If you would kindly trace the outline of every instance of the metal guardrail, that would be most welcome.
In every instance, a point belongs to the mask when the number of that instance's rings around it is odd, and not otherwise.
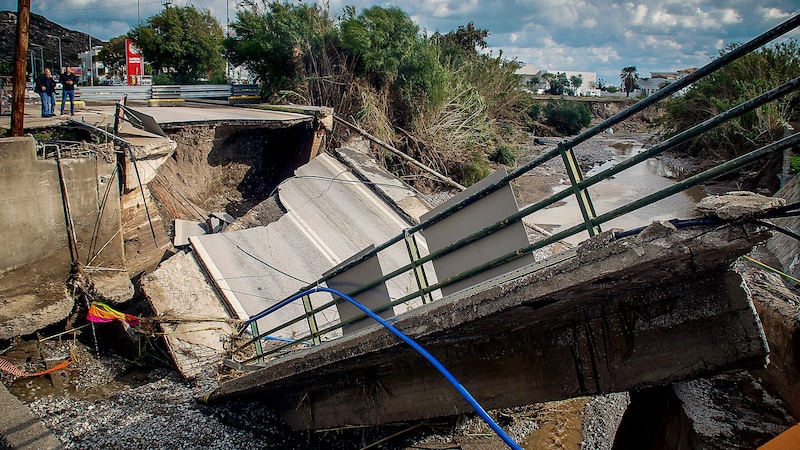
[[[241,85],[232,85],[232,96],[260,96],[260,89],[258,85],[254,84],[245,84]]]
[[[181,97],[182,89],[180,85],[157,85],[151,87],[151,99],[180,99]]]
[[[86,101],[116,101],[125,96],[130,100],[147,100],[151,98],[150,90],[151,86],[98,86],[90,87],[86,86],[76,87],[76,98]]]
[[[196,98],[227,98],[231,96],[233,90],[231,85],[180,85],[180,97],[185,99]]]
[[[707,65],[571,139],[565,141],[526,164],[437,214],[329,272],[321,278],[303,287],[287,299],[324,283],[364,262],[397,243],[410,238],[484,197],[506,186],[511,181],[554,158],[561,157],[570,175],[572,185],[550,197],[529,206],[449,245],[425,256],[419,256],[409,247],[409,264],[379,278],[366,282],[357,289],[346,294],[353,297],[395,277],[413,271],[420,266],[455,251],[521,220],[525,217],[573,195],[577,197],[583,218],[583,222],[569,228],[431,285],[426,286],[374,309],[378,313],[428,294],[584,231],[592,235],[599,233],[603,224],[611,220],[702,183],[737,170],[767,155],[787,149],[800,143],[800,133],[796,133],[649,195],[613,210],[597,215],[592,204],[588,188],[618,173],[688,141],[726,122],[741,116],[790,93],[800,89],[800,77],[792,80],[657,144],[647,150],[595,175],[585,179],[574,159],[573,149],[579,144],[683,89],[702,78],[800,26],[800,14],[767,32],[717,58]],[[244,364],[263,360],[264,356],[276,354],[296,348],[298,344],[309,342],[320,343],[320,337],[351,323],[364,319],[363,315],[332,324],[323,330],[317,327],[316,315],[342,301],[335,299],[312,309],[310,301],[304,301],[306,313],[260,334],[253,320],[249,326],[254,336],[234,351],[256,344],[257,355],[236,363]],[[308,321],[311,332],[306,335],[294,337],[291,341],[264,352],[260,350],[261,341],[300,321]]]
[[[227,98],[231,96],[260,96],[259,86],[250,84],[244,85],[212,85],[162,85],[146,86],[142,85],[136,86],[84,86],[76,88],[76,98],[86,101],[116,101],[125,96],[130,100],[141,100],[179,98],[187,99],[198,98]]]

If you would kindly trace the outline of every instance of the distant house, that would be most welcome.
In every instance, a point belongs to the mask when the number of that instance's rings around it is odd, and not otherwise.
[[[656,77],[654,76],[650,78],[640,78],[637,82],[640,94],[644,96],[649,96],[656,92],[665,86],[675,81],[675,78],[667,78],[662,76]]]
[[[522,77],[522,82],[523,86],[530,86],[534,79],[539,79],[541,70],[536,65],[530,64],[525,64],[514,73]]]
[[[576,89],[576,95],[599,95],[599,91],[596,87],[597,81],[597,76],[596,72],[586,72],[559,70],[555,70],[539,69],[536,65],[530,64],[525,64],[515,72],[521,76],[524,85],[528,86],[532,80],[536,79],[541,80],[542,76],[547,73],[554,74],[565,73],[568,79],[574,76],[581,76],[582,80],[581,86]],[[536,92],[540,94],[544,92],[544,88],[539,88]]]
[[[651,95],[666,86],[674,82],[683,78],[697,70],[697,68],[689,68],[671,72],[650,72],[651,78],[640,78],[638,81],[639,90],[642,95],[647,96]],[[685,91],[681,90],[677,95],[681,95]]]

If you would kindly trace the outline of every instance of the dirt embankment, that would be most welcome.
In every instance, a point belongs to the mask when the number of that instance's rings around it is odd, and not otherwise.
[[[641,133],[652,132],[657,118],[662,114],[661,110],[656,106],[650,106],[639,112],[622,122],[612,127],[615,133]],[[607,119],[629,107],[637,101],[628,99],[622,101],[618,100],[614,101],[588,101],[584,103],[590,108],[592,115],[592,125],[597,124]]]

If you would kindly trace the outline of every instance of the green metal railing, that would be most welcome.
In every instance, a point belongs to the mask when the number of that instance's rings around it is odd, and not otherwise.
[[[576,162],[573,150],[576,146],[654,104],[677,93],[700,79],[800,26],[800,16],[796,16],[712,61],[707,65],[580,134],[563,142],[524,165],[426,220],[414,226],[302,288],[288,298],[322,284],[380,253],[398,242],[405,241],[409,254],[409,263],[361,286],[347,295],[353,297],[402,274],[412,273],[419,289],[375,309],[378,313],[418,298],[424,303],[431,302],[431,294],[441,288],[471,277],[584,231],[591,236],[600,232],[602,224],[702,183],[736,171],[767,155],[782,151],[800,144],[800,133],[796,133],[688,178],[671,186],[599,215],[592,204],[588,188],[621,172],[682,144],[726,122],[743,115],[799,89],[800,77],[791,80],[763,94],[673,136],[591,177],[584,178]],[[559,156],[564,160],[571,183],[569,187],[543,200],[525,207],[517,212],[428,255],[422,256],[415,245],[414,236],[480,199],[504,187],[512,181],[550,160]],[[577,198],[583,222],[453,276],[429,285],[422,269],[423,265],[459,249],[515,223],[532,214],[565,199],[573,194]],[[244,364],[295,348],[301,342],[321,343],[321,337],[344,326],[363,319],[364,314],[319,329],[314,315],[339,303],[341,299],[335,299],[320,306],[313,308],[310,301],[304,301],[306,313],[260,334],[256,327],[250,328],[254,336],[235,350],[240,350],[299,322],[308,321],[310,333],[264,352],[259,349],[256,355],[239,363]]]

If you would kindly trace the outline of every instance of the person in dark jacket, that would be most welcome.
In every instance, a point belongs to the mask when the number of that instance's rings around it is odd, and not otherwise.
[[[70,115],[74,115],[74,94],[75,86],[78,81],[77,75],[74,75],[71,67],[66,67],[65,72],[60,75],[60,82],[62,85],[62,95],[60,113],[62,116],[64,113],[64,109],[67,98],[69,98],[70,104]]]
[[[52,78],[50,70],[46,68],[43,75],[38,78],[36,86],[36,91],[39,93],[42,104],[42,117],[50,117],[54,116],[55,92],[55,82]]]

